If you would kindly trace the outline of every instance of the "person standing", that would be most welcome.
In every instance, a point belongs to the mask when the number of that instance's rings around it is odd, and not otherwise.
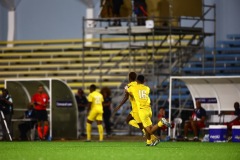
[[[49,105],[49,98],[48,94],[44,92],[44,88],[43,85],[39,85],[38,88],[37,93],[35,93],[32,97],[31,104],[34,105],[34,108],[36,112],[37,125],[38,136],[40,140],[45,140],[48,133],[49,129],[48,115],[47,110],[46,110]]]
[[[76,93],[75,98],[77,103],[78,109],[78,119],[80,127],[80,133],[79,137],[82,136],[86,136],[85,131],[86,116],[86,112],[85,108],[87,107],[88,103],[88,101],[85,95],[83,90],[80,88],[79,87],[77,94]]]
[[[111,96],[111,90],[107,87],[105,87],[101,89],[101,94],[102,94],[104,99],[103,106],[103,116],[105,127],[105,129],[108,137],[109,136],[112,134],[111,127],[111,120],[110,122],[111,114],[111,105],[112,101]]]
[[[3,115],[0,115],[0,119],[3,132],[3,136],[2,140],[7,140],[8,135],[7,128],[5,127],[8,127],[10,135],[11,135],[11,122],[13,111],[13,101],[7,89],[2,89],[2,95],[0,99],[0,110],[2,111],[6,121],[6,124],[7,126],[5,126],[3,117],[1,116]]]
[[[93,84],[91,84],[89,90],[90,88],[90,93],[88,96],[88,103],[89,101],[88,112],[87,123],[86,127],[87,133],[87,142],[90,142],[91,140],[91,136],[92,122],[95,121],[97,122],[97,126],[99,134],[99,141],[103,141],[103,127],[102,123],[103,117],[103,104],[102,104],[104,100],[102,94],[97,91],[96,90],[97,87]]]
[[[136,14],[137,18],[137,24],[138,26],[145,25],[145,21],[147,16],[148,16],[147,11],[147,5],[145,1],[146,0],[134,0],[134,13]]]
[[[114,19],[114,21],[112,25],[113,26],[121,26],[121,22],[120,18],[121,16],[120,15],[120,11],[121,7],[123,4],[124,3],[123,0],[112,0],[113,7],[112,11],[113,13],[113,17],[117,19]]]

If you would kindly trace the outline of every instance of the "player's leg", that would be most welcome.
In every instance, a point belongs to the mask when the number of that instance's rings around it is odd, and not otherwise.
[[[45,139],[48,134],[49,129],[48,114],[46,110],[41,111],[44,113],[42,113],[43,115],[42,114],[43,118],[42,119],[44,124],[43,129],[43,139]]]
[[[138,127],[135,128],[140,128],[140,129],[143,133],[144,137],[146,133],[145,134],[145,130],[141,120],[139,116],[139,112],[131,112],[131,114],[133,118],[133,120],[130,120],[133,122],[134,121],[135,126],[137,124]]]
[[[86,119],[86,115],[85,111],[81,111],[83,112],[78,112],[78,119],[79,117],[78,121],[79,119],[80,131],[78,136],[80,137],[81,136],[86,136],[85,133],[86,130],[85,129],[86,122],[85,117]]]
[[[49,123],[46,119],[43,123],[44,123],[43,130],[43,139],[47,139],[46,138],[48,134],[49,128]]]
[[[192,129],[194,134],[194,138],[198,138],[197,125],[198,125],[196,121],[192,121],[190,122],[191,126]]]
[[[38,136],[40,140],[43,139],[42,125],[42,123],[43,122],[39,121],[37,123],[37,128]]]
[[[157,124],[159,128],[160,127],[161,129],[162,126],[171,127],[171,125],[165,118],[161,118]]]
[[[103,115],[103,121],[105,125],[105,131],[108,137],[109,136],[110,136],[112,131],[111,130],[111,125],[110,121],[111,115],[111,110],[107,108],[107,110],[105,107]]]
[[[99,135],[99,141],[103,141],[103,127],[102,123],[103,117],[103,113],[99,113],[96,118],[97,122],[97,124]]]
[[[194,134],[194,139],[192,140],[196,141],[199,141],[199,135],[200,129],[205,127],[205,126],[204,122],[200,121],[193,121],[194,123],[192,125],[193,130]]]
[[[91,141],[91,135],[92,127],[92,123],[95,119],[96,115],[96,112],[92,110],[90,110],[89,114],[88,114],[86,126],[87,137],[87,141]]]
[[[126,123],[136,128],[139,128],[139,126],[136,121],[133,117],[132,112],[130,112],[126,119]]]
[[[37,128],[38,136],[40,140],[43,139],[42,123],[42,117],[41,110],[36,110],[36,114],[37,124]]]
[[[152,113],[151,109],[141,109],[143,110],[139,111],[139,116],[143,126],[146,132],[146,136],[147,140],[146,142],[147,146],[151,146],[152,143],[158,139],[151,131],[152,125],[151,116],[152,118]]]
[[[92,121],[88,119],[87,120],[86,127],[87,137],[87,141],[91,141],[91,137],[92,123],[94,121]]]
[[[27,127],[27,122],[25,122],[18,125],[18,126],[20,133],[20,140],[27,140],[27,133],[26,135],[27,132],[26,127],[27,129],[26,125]]]
[[[186,121],[184,125],[184,140],[188,140],[188,131],[191,127],[190,121]]]
[[[99,141],[103,141],[103,128],[102,121],[97,121],[97,125],[99,134]]]

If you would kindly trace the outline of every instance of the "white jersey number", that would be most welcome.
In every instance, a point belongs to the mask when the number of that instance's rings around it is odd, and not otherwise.
[[[146,99],[147,97],[146,90],[139,90],[138,92],[140,100],[141,99]]]
[[[93,97],[95,98],[95,104],[101,104],[101,98],[102,97],[98,96]]]

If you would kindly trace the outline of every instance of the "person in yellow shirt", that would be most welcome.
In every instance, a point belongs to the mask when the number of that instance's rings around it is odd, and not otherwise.
[[[136,85],[133,87],[127,88],[126,91],[127,93],[128,91],[129,95],[133,96],[136,102],[139,116],[140,120],[141,121],[146,132],[146,137],[149,142],[151,139],[151,135],[159,128],[163,126],[171,127],[171,125],[165,118],[161,118],[159,122],[157,124],[153,125],[152,124],[151,117],[152,119],[151,101],[149,96],[150,92],[150,88],[148,86],[144,85],[144,79],[145,79],[143,75],[138,75],[137,80],[137,85]],[[160,142],[159,140],[155,140],[151,145],[155,146],[156,145]]]
[[[145,130],[139,116],[138,112],[138,108],[135,100],[132,94],[131,96],[126,90],[130,88],[134,88],[137,84],[136,77],[137,79],[137,74],[134,72],[130,72],[129,75],[129,82],[125,88],[125,93],[124,97],[121,102],[114,110],[115,113],[129,98],[131,104],[132,110],[129,114],[126,119],[126,122],[130,125],[136,128],[140,128],[144,135],[145,137]],[[149,141],[147,138],[147,146],[150,145],[157,140],[156,135],[155,137],[152,133],[151,135],[151,139]]]
[[[126,119],[126,122],[130,125],[136,128],[140,128],[143,132],[145,132],[142,124],[138,115],[138,111],[136,103],[132,95],[131,94],[130,96],[128,92],[125,92],[125,94],[122,100],[118,106],[114,109],[114,113],[115,112],[120,109],[125,102],[129,99],[129,100],[131,104],[132,110],[129,114]],[[129,80],[129,82],[125,87],[125,89],[132,87],[135,87],[133,86],[137,85],[136,78],[137,78],[137,74],[134,72],[130,72],[128,76]]]
[[[91,140],[91,134],[92,122],[95,121],[97,122],[97,124],[99,135],[99,141],[103,141],[103,127],[102,123],[103,117],[103,106],[102,104],[104,100],[102,94],[96,90],[97,87],[93,84],[91,85],[90,86],[90,93],[87,98],[89,103],[88,112],[87,122],[86,126],[87,138],[87,142],[90,142]]]

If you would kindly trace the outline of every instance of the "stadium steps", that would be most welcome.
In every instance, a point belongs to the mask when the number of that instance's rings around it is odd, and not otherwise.
[[[217,44],[216,50],[213,48],[205,48],[206,53],[200,52],[196,54],[186,63],[183,66],[181,75],[187,76],[212,75],[212,76],[217,75],[225,76],[230,75],[240,75],[240,47],[238,46],[240,38],[239,34],[235,37],[231,34],[231,39],[224,41],[218,41]],[[188,108],[192,107],[191,98],[187,101],[184,100],[189,99],[189,92],[187,88],[182,81],[173,82],[172,87],[173,105],[174,103],[180,108],[182,107],[178,104],[184,105],[184,108]],[[158,91],[158,106],[168,106],[169,85],[169,81],[164,81]],[[183,111],[184,110],[179,109],[179,111]],[[176,99],[176,103],[175,100],[173,100]]]
[[[3,84],[4,79],[9,78],[36,78],[41,77],[58,78],[62,79],[71,84],[73,90],[76,90],[77,86],[81,84],[83,76],[86,84],[89,82],[101,83],[101,86],[106,85],[103,83],[113,81],[115,84],[108,83],[107,86],[116,87],[121,86],[115,82],[119,81],[121,84],[126,78],[129,71],[135,71],[139,73],[143,73],[147,71],[147,67],[152,68],[154,64],[152,60],[159,60],[163,58],[165,54],[169,52],[169,43],[165,35],[160,36],[154,35],[156,36],[148,36],[148,42],[146,43],[146,36],[132,36],[130,37],[132,45],[137,45],[139,46],[130,46],[134,48],[106,48],[100,49],[100,44],[102,43],[105,45],[114,43],[115,44],[122,43],[129,44],[129,37],[111,37],[103,38],[102,41],[98,38],[88,39],[83,41],[82,39],[52,40],[17,41],[5,42],[0,41],[0,61],[1,59],[0,68],[1,75],[0,84]],[[172,49],[174,51],[178,50],[179,45],[186,46],[193,37],[192,35],[187,35],[178,42],[179,36],[173,36],[170,38],[174,39]],[[163,47],[155,50],[153,56],[153,48],[159,45],[160,43]],[[83,43],[90,42],[92,43],[88,44],[83,49]],[[93,75],[93,79],[88,75]],[[154,43],[150,40],[155,39]]]
[[[81,46],[81,40],[71,40],[61,41],[55,40],[57,41],[20,41],[4,43],[0,41],[0,45],[5,45],[14,44],[14,47],[4,47],[0,48],[0,61],[1,59],[0,68],[1,75],[0,82],[3,85],[4,80],[8,78],[12,79],[23,78],[37,78],[41,77],[58,78],[66,81],[71,87],[74,92],[78,87],[82,86],[82,78],[84,78],[84,83],[88,84],[92,83],[96,83],[102,86],[105,85],[111,88],[118,88],[126,78],[127,74],[130,70],[134,70],[140,73],[146,65],[153,65],[152,61],[144,62],[148,59],[151,60],[152,49],[139,49],[135,51],[133,56],[129,58],[129,54],[133,50],[125,49],[120,50],[118,49],[110,49],[100,50],[91,46],[91,49],[85,49],[83,53]],[[153,58],[162,58],[161,53],[165,52],[167,49],[159,50],[159,55],[157,55]],[[110,38],[105,40],[111,42]],[[99,40],[92,41],[99,43]]]

